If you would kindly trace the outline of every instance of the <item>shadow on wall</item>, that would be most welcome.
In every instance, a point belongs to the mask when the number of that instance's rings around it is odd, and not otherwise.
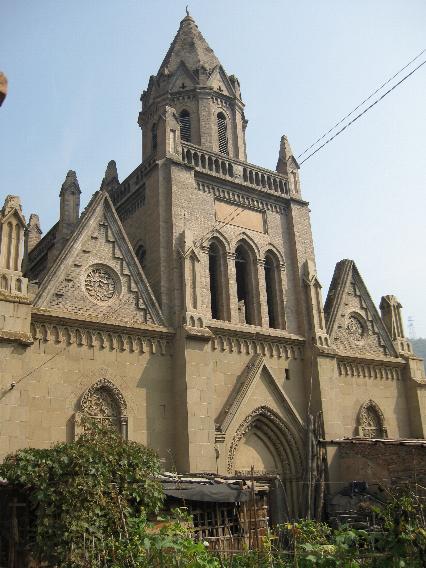
[[[137,397],[143,401],[138,405],[134,405],[136,413],[131,419],[132,423],[133,440],[142,442],[146,440],[146,445],[159,453],[160,457],[166,459],[165,468],[173,468],[174,442],[174,426],[175,422],[174,407],[173,375],[171,365],[171,358],[167,355],[153,355],[146,354],[147,360],[136,386],[140,389],[145,391],[145,397]]]

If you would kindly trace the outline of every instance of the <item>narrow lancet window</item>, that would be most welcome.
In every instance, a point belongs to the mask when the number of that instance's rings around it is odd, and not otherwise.
[[[191,142],[191,124],[190,113],[186,110],[182,110],[179,116],[181,140],[185,142]]]
[[[7,242],[6,255],[6,269],[12,269],[12,265],[13,237],[13,226],[11,222],[7,222],[7,237],[6,244]]]
[[[225,252],[217,242],[214,241],[209,244],[209,266],[210,286],[211,308],[211,318],[218,320],[229,320],[228,297],[228,281],[227,276]]]
[[[271,253],[267,253],[265,257],[265,262],[264,266],[265,274],[265,281],[269,327],[272,328],[279,329],[284,328],[283,322],[282,289],[278,259]]]
[[[228,155],[228,146],[227,125],[226,118],[223,112],[219,112],[217,116],[218,137],[219,145],[219,152],[223,154]]]
[[[253,325],[257,325],[258,301],[258,291],[256,287],[256,283],[257,279],[254,259],[247,248],[241,243],[236,250],[235,264],[236,274],[238,308],[239,322]]]

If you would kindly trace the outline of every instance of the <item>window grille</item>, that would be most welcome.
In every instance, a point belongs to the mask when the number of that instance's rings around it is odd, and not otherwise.
[[[187,142],[191,142],[191,121],[189,112],[186,110],[182,110],[179,116],[180,128],[181,140]]]
[[[219,147],[219,152],[223,154],[228,155],[228,145],[227,128],[227,124],[225,115],[221,111],[217,116],[218,131]]]

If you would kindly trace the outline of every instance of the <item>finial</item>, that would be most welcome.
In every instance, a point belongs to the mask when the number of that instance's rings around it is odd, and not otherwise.
[[[189,9],[188,10],[188,6],[187,4],[185,9],[186,11],[186,15],[189,16],[190,16]]]

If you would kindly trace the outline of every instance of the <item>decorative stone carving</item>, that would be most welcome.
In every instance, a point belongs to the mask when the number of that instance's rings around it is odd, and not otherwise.
[[[373,400],[369,400],[361,406],[359,414],[359,435],[365,438],[387,438],[387,430],[384,425],[384,416],[378,405]]]
[[[298,474],[301,472],[303,460],[293,433],[288,426],[275,412],[266,406],[261,406],[256,408],[246,417],[237,430],[232,440],[229,450],[227,462],[227,469],[229,474],[233,474],[233,467],[236,453],[242,439],[251,429],[259,426],[258,421],[262,418],[265,425],[269,422],[271,426],[268,430],[268,435],[272,442],[280,458],[283,470],[287,470],[288,465],[288,453],[289,449],[294,461],[287,473],[294,473]],[[289,471],[293,469],[293,472]]]
[[[366,327],[361,321],[360,317],[357,315],[351,314],[348,319],[348,322],[346,328],[349,335],[354,341],[358,342],[362,342],[364,338],[366,331]]]
[[[103,303],[109,302],[117,293],[117,279],[114,275],[113,271],[107,267],[102,265],[93,265],[86,275],[84,284],[86,292],[91,299],[96,302]]]
[[[83,396],[80,403],[81,414],[100,423],[100,424],[109,426],[119,431],[124,438],[127,437],[127,406],[124,397],[118,388],[108,379],[102,378],[90,387]]]

